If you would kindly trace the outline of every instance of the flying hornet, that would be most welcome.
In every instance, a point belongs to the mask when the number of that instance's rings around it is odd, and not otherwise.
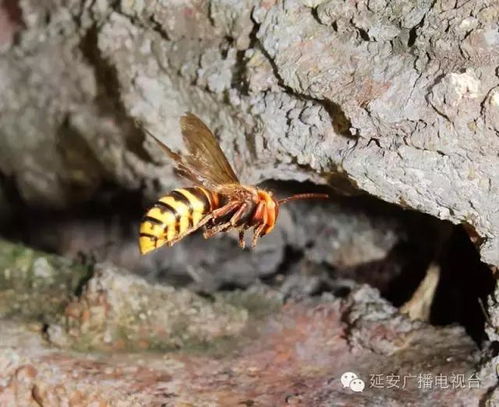
[[[280,200],[275,198],[271,192],[256,187],[241,184],[212,132],[198,117],[189,112],[180,118],[180,126],[183,138],[188,154],[184,155],[174,152],[151,133],[144,129],[158,144],[163,151],[172,159],[179,174],[191,182],[193,186],[175,189],[155,202],[142,219],[139,235],[139,246],[141,254],[146,254],[164,245],[171,246],[199,228],[204,228],[204,238],[209,238],[219,233],[234,229],[239,231],[239,246],[245,248],[244,232],[253,228],[252,247],[255,247],[259,238],[268,234],[273,230],[277,219],[280,205],[292,200],[305,199],[328,198],[328,194],[316,193],[297,194]]]

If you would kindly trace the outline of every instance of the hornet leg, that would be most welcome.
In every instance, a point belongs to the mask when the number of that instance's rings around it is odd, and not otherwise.
[[[241,204],[241,205],[239,208],[232,217],[231,216],[230,222],[233,227],[235,227],[244,214],[244,212],[248,206],[249,205],[245,202]]]
[[[257,242],[266,226],[267,226],[268,217],[266,208],[263,208],[262,213],[262,219],[261,221],[255,229],[252,241],[252,248],[256,247]]]
[[[212,219],[216,219],[217,218],[222,217],[228,214],[239,206],[240,206],[240,202],[234,201],[233,201],[219,208],[214,210],[211,215]]]
[[[237,208],[241,202],[233,201],[213,211],[210,216],[209,221],[206,223],[205,228],[203,235],[205,239],[209,238],[226,228],[230,225],[230,221],[219,225],[214,225],[214,221],[218,218],[225,216],[229,214]]]
[[[221,224],[213,226],[207,226],[203,234],[204,238],[207,239],[211,237],[220,232],[222,232],[226,231],[232,227],[230,221]]]
[[[262,232],[266,225],[265,223],[261,223],[255,230],[252,240],[252,248],[256,247],[257,242],[260,237]]]

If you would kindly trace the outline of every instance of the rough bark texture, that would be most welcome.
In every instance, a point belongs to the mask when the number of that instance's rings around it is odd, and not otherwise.
[[[214,239],[208,243],[194,235],[171,249],[140,260],[136,248],[136,222],[142,213],[131,200],[121,199],[118,207],[129,207],[133,221],[114,218],[114,201],[106,201],[109,221],[75,217],[48,223],[43,219],[27,219],[38,245],[53,246],[67,255],[104,248],[116,263],[162,283],[190,276],[189,286],[213,298],[143,281],[107,265],[87,283],[88,269],[60,259],[0,243],[0,317],[41,321],[44,326],[0,322],[0,405],[88,405],[93,401],[114,405],[284,405],[329,406],[344,403],[359,405],[473,405],[496,398],[495,358],[479,351],[459,328],[438,329],[405,320],[371,289],[352,282],[349,277],[372,284],[383,292],[389,284],[382,273],[372,274],[372,267],[388,263],[393,277],[409,262],[430,262],[444,239],[448,225],[437,226],[425,215],[402,213],[395,205],[465,226],[486,264],[499,266],[499,6],[497,1],[322,0],[188,0],[184,1],[4,0],[0,5],[0,226],[6,224],[16,208],[11,195],[32,209],[71,211],[111,185],[149,202],[181,183],[157,146],[134,124],[136,119],[175,149],[182,150],[178,119],[186,110],[198,114],[215,132],[225,152],[245,183],[292,181],[329,185],[348,193],[368,193],[394,205],[378,210],[338,199],[333,202],[283,207],[277,229],[253,252],[236,250],[235,239]],[[366,391],[357,395],[339,386],[338,379],[345,370],[354,370],[367,380],[370,373],[480,373],[480,389],[451,391]],[[219,287],[246,288],[267,277],[284,278],[280,295],[250,292],[232,299],[214,294]],[[197,356],[185,349],[206,345],[238,350],[221,361],[208,352]],[[489,299],[489,339],[497,342],[499,325],[497,298]],[[334,296],[273,307],[288,296],[304,297],[324,291],[334,292]],[[411,239],[422,242],[411,258],[400,258],[399,245]],[[139,349],[155,350],[181,347],[181,353],[144,356],[126,352]],[[81,354],[74,350],[122,350],[124,354]],[[273,315],[261,315],[247,301],[275,310]]]

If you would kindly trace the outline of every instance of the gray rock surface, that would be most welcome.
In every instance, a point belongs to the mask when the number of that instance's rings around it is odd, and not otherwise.
[[[220,298],[213,301],[208,301],[185,289],[177,290],[169,286],[152,285],[141,279],[110,265],[97,265],[94,271],[94,276],[86,284],[82,294],[67,304],[60,321],[51,325],[47,330],[48,338],[51,342],[60,346],[71,346],[80,350],[94,349],[112,351],[110,350],[137,349],[170,350],[190,344],[191,346],[213,342],[217,339],[238,335],[246,325],[248,314],[246,310],[233,306]]]

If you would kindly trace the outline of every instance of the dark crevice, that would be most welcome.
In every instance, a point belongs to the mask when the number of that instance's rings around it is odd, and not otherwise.
[[[146,28],[152,28],[152,30],[158,34],[165,41],[170,41],[171,39],[169,35],[162,25],[154,19],[154,15],[151,15],[148,21],[151,25]]]
[[[371,40],[367,31],[361,28],[357,28],[359,35],[360,36],[362,40],[367,41],[371,41]]]
[[[231,84],[231,88],[237,89],[241,95],[245,96],[249,96],[249,84],[247,79],[246,64],[246,50],[237,50],[236,55],[236,61],[233,72]],[[251,31],[249,34],[249,38],[250,42],[248,46],[248,50],[254,48],[258,45],[258,41],[257,34],[259,28],[259,24],[253,22],[253,26]],[[227,43],[232,44],[235,40],[231,37],[226,37]]]
[[[351,122],[347,117],[343,110],[341,109],[340,105],[329,100],[323,100],[321,101],[317,100],[325,109],[331,118],[333,127],[336,132],[341,135],[350,138],[358,138],[351,134],[350,129],[352,127]]]
[[[242,290],[246,288],[246,286],[236,283],[238,282],[228,281],[223,281],[218,288],[219,291],[233,291]]]
[[[378,148],[381,148],[380,142],[378,138],[371,137],[368,142],[367,145],[368,148],[373,142]]]
[[[317,7],[312,7],[311,9],[311,13],[313,17],[316,21],[318,23],[322,25],[324,25],[323,24],[320,19],[318,15]]]
[[[426,98],[428,99],[428,96],[434,87],[437,85],[445,78],[446,74],[442,73],[436,76],[433,82],[428,85],[425,90],[427,95]],[[428,54],[428,59],[430,59],[430,57]],[[427,100],[428,104],[430,102]]]
[[[454,228],[442,251],[440,258],[441,275],[434,302],[432,307],[431,322],[437,325],[445,325],[453,323],[458,323],[464,326],[471,337],[479,344],[486,339],[484,331],[485,322],[485,316],[480,305],[480,301],[486,303],[487,296],[492,293],[495,285],[495,280],[489,268],[480,261],[480,256],[463,227],[458,226]]]
[[[417,32],[418,26],[415,26],[410,29],[409,34],[408,42],[407,43],[408,47],[412,47],[414,44],[417,38]]]
[[[338,170],[338,168],[332,168],[328,174],[323,175],[326,180],[327,178],[327,183],[330,188],[341,195],[350,197],[352,196],[367,195],[358,185],[356,181],[350,177],[344,172]]]
[[[248,49],[257,48],[259,45],[259,41],[257,35],[260,25],[252,19],[253,26],[249,36],[250,43],[249,44]]]
[[[365,29],[362,28],[357,26],[353,18],[351,19],[350,20],[350,24],[356,29],[358,33],[360,38],[364,41],[368,42],[372,40],[371,39],[368,33]]]
[[[18,187],[15,176],[11,175],[7,175],[0,171],[0,195],[3,195],[4,200],[0,209],[0,230],[2,232],[11,228],[16,228],[16,213],[26,207]]]
[[[375,268],[371,270],[375,275],[370,277],[375,281],[365,281],[381,290],[382,295],[395,305],[400,306],[409,300],[416,289],[425,276],[431,263],[436,264],[440,270],[440,278],[431,307],[430,322],[435,325],[446,325],[457,323],[465,327],[468,334],[480,345],[486,338],[485,329],[486,318],[480,305],[480,301],[486,303],[487,296],[492,293],[495,286],[495,280],[487,266],[480,261],[480,257],[471,240],[462,227],[449,225],[445,222],[434,220],[434,226],[422,233],[415,228],[414,233],[421,241],[412,239],[401,243],[393,248],[389,256],[403,260],[404,267],[388,281],[384,283],[375,276],[384,274]],[[424,241],[438,241],[433,245],[428,245]],[[387,264],[400,262],[388,261]],[[443,230],[440,225],[444,226]]]
[[[292,267],[294,265],[301,261],[304,255],[303,251],[295,249],[291,246],[287,245],[285,249],[282,262],[280,263],[275,272],[275,274],[284,274],[289,271]]]
[[[94,274],[94,266],[96,262],[96,260],[91,258],[91,262],[88,262],[87,259],[83,259],[82,263],[86,268],[86,273],[82,276],[78,282],[78,283],[74,290],[73,294],[76,296],[80,296],[83,292],[88,282],[90,281]]]
[[[236,89],[240,92],[241,95],[245,96],[249,96],[249,84],[246,77],[246,65],[245,50],[238,50],[236,54],[236,61],[232,77],[231,88]]]
[[[435,325],[461,324],[477,344],[481,345],[486,338],[485,330],[486,318],[480,303],[487,304],[487,298],[494,290],[495,280],[488,266],[481,262],[477,247],[481,241],[478,235],[469,233],[463,226],[456,226],[428,215],[409,210],[402,210],[395,205],[385,203],[373,197],[364,195],[356,197],[348,197],[335,196],[334,201],[354,212],[364,213],[374,220],[379,218],[396,219],[404,225],[406,236],[395,245],[384,258],[353,267],[336,268],[330,272],[332,277],[350,279],[373,286],[380,290],[382,296],[398,307],[405,303],[410,299],[425,276],[429,266],[433,263],[438,265],[441,275],[435,294],[430,315],[430,322]],[[337,287],[333,280],[323,280],[314,294],[325,292],[334,292]],[[290,263],[296,265],[305,257],[303,252],[293,252]],[[287,267],[288,273],[292,272],[292,267]],[[291,188],[299,191],[299,187]]]
[[[49,329],[51,325],[50,323],[46,322],[42,322],[40,333],[42,338],[46,341],[49,341]],[[43,403],[37,401],[37,404],[41,407],[43,407]],[[42,320],[43,320],[43,316],[39,319]]]
[[[404,267],[380,288],[382,295],[396,306],[400,307],[409,300],[425,276],[425,273],[433,259],[433,252],[432,247],[409,240],[398,243],[390,252],[388,256],[389,263],[402,262]]]
[[[494,288],[495,281],[486,265],[480,262],[480,257],[473,243],[474,236],[467,234],[464,227],[457,226],[414,211],[403,210],[396,206],[367,195],[355,197],[343,197],[335,194],[333,199],[342,211],[366,216],[381,227],[388,220],[392,219],[401,225],[399,240],[384,258],[352,266],[334,266],[320,262],[316,263],[306,256],[307,250],[313,250],[318,241],[312,240],[297,246],[289,243],[285,245],[281,263],[271,272],[260,278],[260,282],[290,297],[295,291],[298,295],[317,296],[325,292],[340,296],[346,295],[350,289],[343,281],[350,280],[371,285],[380,290],[381,294],[396,306],[404,304],[414,293],[431,263],[439,264],[441,271],[441,279],[437,289],[431,312],[431,322],[436,325],[461,324],[478,344],[485,338],[484,328],[485,318],[478,299],[486,303],[486,298]],[[69,255],[84,234],[90,232],[75,258],[91,268],[96,261],[113,260],[122,245],[136,238],[139,220],[146,210],[141,191],[127,191],[115,185],[104,184],[86,201],[65,210],[48,210],[41,207],[26,205],[20,197],[13,181],[3,175],[1,181],[9,203],[14,203],[13,212],[3,230],[3,237],[52,253]],[[304,183],[267,182],[262,187],[275,191],[279,198],[295,193],[329,191],[327,187]],[[300,294],[300,287],[286,292],[282,292],[283,281],[297,274],[306,279],[311,278],[315,279],[305,293]],[[183,287],[190,284],[190,278],[185,271],[185,278],[180,278],[180,270],[167,270],[169,283],[176,282]],[[229,291],[247,288],[239,281],[225,280],[218,289]],[[304,211],[297,210],[296,214],[306,213],[307,205],[301,202]],[[208,246],[215,242],[204,242]],[[320,205],[328,205],[321,200]],[[113,253],[112,247],[119,249]],[[77,290],[81,292],[82,284]]]
[[[426,12],[425,14],[419,23],[412,27],[409,31],[409,35],[407,45],[410,49],[415,43],[417,38],[418,29],[422,28],[424,24],[426,16]]]
[[[196,292],[196,294],[210,302],[215,303],[216,299],[215,295],[212,293],[200,290]]]
[[[229,52],[233,46],[233,38],[229,36],[225,36],[224,41],[221,42],[219,46],[220,48],[220,52],[222,59],[222,60],[226,60],[229,54]]]
[[[97,261],[101,261],[107,257],[111,250],[137,234],[137,226],[141,216],[145,210],[141,191],[130,191],[113,184],[104,183],[94,194],[85,200],[73,205],[67,209],[51,209],[40,206],[29,205],[18,195],[17,190],[9,192],[10,202],[17,202],[13,208],[9,221],[3,227],[1,236],[10,240],[20,242],[33,248],[54,254],[64,254],[73,253],[75,259],[86,265],[91,265]],[[92,233],[92,238],[85,239],[83,247],[75,246],[80,238]],[[79,234],[75,231],[80,228]]]

